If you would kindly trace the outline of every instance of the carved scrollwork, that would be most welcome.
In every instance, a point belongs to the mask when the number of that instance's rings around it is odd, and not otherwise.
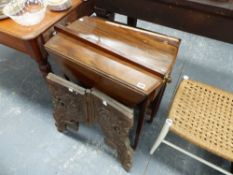
[[[129,171],[132,166],[133,151],[130,145],[129,136],[129,131],[133,125],[133,111],[112,99],[108,97],[104,94],[94,89],[92,90],[86,90],[71,83],[52,74],[48,74],[50,75],[47,77],[49,88],[52,93],[53,98],[54,116],[58,130],[62,132],[68,127],[66,126],[72,126],[78,128],[80,122],[84,122],[88,123],[97,122],[102,130],[105,136],[105,141],[108,145],[117,150],[119,160],[125,169]]]
[[[76,89],[72,89],[66,86],[70,85],[68,84],[64,84],[63,79],[61,80],[63,81],[58,81],[61,79],[55,78],[57,79],[49,80],[48,78],[48,82],[49,88],[52,94],[53,102],[53,106],[54,110],[53,115],[56,122],[57,129],[61,132],[65,131],[67,127],[67,126],[71,127],[77,130],[79,125],[79,122],[85,122],[86,120],[86,115],[85,98],[85,94]]]
[[[111,147],[117,150],[118,156],[119,159],[124,168],[128,171],[131,169],[132,165],[133,151],[130,145],[129,136],[129,130],[132,128],[133,124],[133,118],[131,113],[124,112],[124,109],[119,108],[115,106],[112,104],[107,103],[107,107],[103,102],[103,99],[100,98],[94,95],[93,96],[93,102],[95,110],[95,114],[97,122],[100,126],[105,136],[105,142]]]

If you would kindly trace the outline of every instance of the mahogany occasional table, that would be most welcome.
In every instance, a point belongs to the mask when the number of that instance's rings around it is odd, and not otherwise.
[[[51,68],[47,60],[47,54],[42,45],[52,36],[53,30],[53,26],[58,23],[62,23],[65,24],[73,21],[79,17],[92,14],[93,9],[92,1],[72,0],[72,7],[68,11],[60,12],[52,12],[47,9],[46,16],[40,24],[28,27],[23,26],[19,25],[10,19],[0,20],[0,44],[2,44],[15,49],[19,51],[23,52],[31,56],[37,63],[41,72],[44,77],[50,72],[51,72]]]
[[[138,110],[138,122],[133,147],[136,149],[145,118],[145,113],[150,105],[152,108],[152,116],[154,116],[157,110],[167,83],[170,78],[170,74],[176,59],[180,44],[179,39],[166,36],[107,21],[97,17],[83,17],[66,26],[56,25],[55,29],[58,33],[46,43],[45,47],[49,54],[53,55],[57,62],[61,67],[70,81],[77,82],[87,89],[96,88],[117,101],[131,108]],[[73,118],[70,118],[72,124]]]

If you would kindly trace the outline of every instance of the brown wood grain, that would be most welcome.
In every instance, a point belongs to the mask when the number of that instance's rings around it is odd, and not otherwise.
[[[99,18],[91,18],[85,17],[76,21],[70,25],[68,27],[72,33],[75,33],[76,37],[78,37],[97,46],[114,54],[121,57],[127,61],[128,61],[144,68],[158,75],[163,78],[167,74],[171,71],[171,67],[175,61],[179,46],[181,40],[173,38],[150,32],[140,30],[126,26],[106,21]]]
[[[176,59],[177,53],[179,48],[180,40],[175,38],[130,27],[107,21],[93,17],[85,17],[66,26],[61,26],[55,27],[57,34],[46,43],[45,47],[50,54],[54,55],[60,65],[69,79],[74,82],[77,82],[86,88],[90,88],[94,87],[118,101],[130,107],[139,109],[139,121],[137,125],[136,134],[133,145],[136,149],[145,118],[145,114],[148,107],[163,86],[166,81],[165,75],[170,74],[173,65]],[[162,66],[163,72],[160,71]]]
[[[53,12],[49,10],[46,11],[46,13],[45,17],[42,22],[36,25],[28,27],[22,26],[16,23],[12,20],[8,18],[9,19],[1,20],[0,23],[0,33],[8,34],[17,38],[27,40],[32,39],[37,37],[42,33],[59,21],[67,15],[72,11],[76,9],[78,5],[82,4],[82,0],[72,0],[72,8],[69,9],[69,10],[62,12]]]
[[[53,54],[59,57],[61,64],[67,68],[74,74],[76,75],[79,80],[83,80],[85,84],[91,85],[100,89],[104,89],[104,92],[108,94],[113,96],[120,101],[131,105],[134,104],[134,105],[142,101],[145,96],[150,94],[162,83],[162,79],[155,75],[127,62],[120,59],[79,41],[62,34],[58,34],[57,36],[52,38],[45,46],[48,51]],[[138,83],[142,83],[145,85],[145,89],[140,89],[137,85]]]
[[[19,39],[7,34],[4,34],[0,32],[0,44],[3,44],[9,47],[13,48],[22,52],[27,52],[27,47],[26,49],[25,42],[23,40]]]
[[[80,0],[72,0],[73,4],[69,10],[62,12],[52,12],[47,9],[46,15],[44,19],[40,24],[33,26],[27,27],[19,25],[10,19],[0,20],[0,43],[25,53],[29,55],[36,61],[43,76],[46,76],[50,71],[51,73],[51,68],[47,60],[47,54],[43,46],[45,42],[49,40],[52,36],[54,30],[53,28],[55,24],[60,23],[66,25],[70,22],[72,22],[78,18],[84,16],[93,14],[93,1],[84,2]]]
[[[180,42],[179,39],[174,38],[125,26],[113,23],[94,17],[84,17],[67,26],[55,28],[59,33],[46,43],[45,47],[49,52],[57,57],[58,61],[65,71],[65,72],[74,77],[88,87],[95,87],[101,90],[105,93],[125,104],[130,106],[134,106],[140,103],[148,97],[153,96],[157,89],[161,87],[165,75],[171,72],[171,69],[175,62]],[[97,37],[101,38],[101,43],[96,40]],[[144,86],[144,87],[137,86],[140,84]]]

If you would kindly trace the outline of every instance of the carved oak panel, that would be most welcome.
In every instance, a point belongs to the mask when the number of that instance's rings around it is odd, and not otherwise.
[[[133,124],[133,110],[130,109],[122,105],[116,101],[110,98],[104,94],[96,90],[93,90],[92,93],[93,102],[93,106],[97,123],[98,123],[102,130],[105,136],[105,141],[108,145],[117,150],[118,156],[118,157],[124,168],[128,171],[131,169],[132,165],[133,151],[130,145],[129,136],[129,130],[132,128]]]
[[[129,171],[132,166],[133,150],[130,145],[129,136],[129,131],[133,125],[133,110],[123,105],[95,89],[89,90],[82,88],[75,84],[65,80],[53,74],[49,74],[47,77],[49,88],[52,93],[53,99],[54,112],[54,116],[58,130],[62,132],[66,129],[67,126],[70,126],[78,128],[79,122],[86,122],[88,123],[97,122],[102,130],[105,136],[105,142],[114,149],[117,149],[118,157],[121,163],[125,170]]]
[[[85,122],[87,119],[86,103],[85,98],[85,89],[82,88],[77,86],[72,83],[52,74],[47,75],[47,80],[49,88],[52,94],[54,111],[53,113],[57,128],[60,132],[62,132],[69,126],[78,130],[79,122]]]

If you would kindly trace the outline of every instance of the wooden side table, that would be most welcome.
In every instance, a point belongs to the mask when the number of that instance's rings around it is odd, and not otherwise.
[[[112,98],[129,107],[139,109],[138,116],[138,122],[133,147],[136,149],[145,118],[145,113],[151,103],[154,110],[158,107],[160,100],[176,59],[180,43],[179,39],[166,36],[159,34],[141,30],[104,20],[97,17],[84,17],[77,20],[71,24],[66,26],[58,25],[55,28],[57,35],[52,38],[46,43],[45,48],[50,54],[54,55],[58,63],[64,71],[67,76],[71,81],[81,83],[83,87],[90,88],[95,87]],[[156,109],[151,113],[156,114]]]
[[[52,36],[53,30],[53,26],[58,23],[66,23],[71,22],[79,17],[92,14],[93,10],[93,4],[91,0],[87,1],[77,0],[72,0],[73,5],[68,11],[62,12],[55,12],[47,11],[45,19],[39,24],[34,26],[26,27],[19,25],[12,20],[11,19],[7,19],[0,21],[0,43],[17,50],[25,53],[31,56],[37,63],[41,72],[44,77],[50,72],[51,72],[51,68],[47,60],[47,54],[42,45]]]

